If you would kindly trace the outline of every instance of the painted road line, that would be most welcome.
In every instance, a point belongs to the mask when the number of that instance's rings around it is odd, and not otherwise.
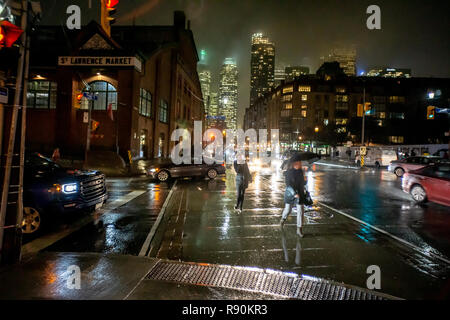
[[[340,210],[334,208],[318,201],[316,203],[331,210],[366,226],[383,234],[388,236],[393,239],[396,240],[409,247],[421,254],[430,258],[435,258],[448,264],[450,264],[450,260],[447,259],[439,255],[435,254],[431,252],[426,252],[421,248],[411,243],[384,230],[374,226]],[[261,178],[269,183],[271,181],[268,179],[263,177]]]
[[[360,168],[356,167],[349,166],[343,165],[339,165],[335,164],[325,163],[318,161],[319,162],[315,162],[315,164],[326,166],[336,167],[343,168],[358,170],[360,170]]]
[[[38,252],[66,237],[72,233],[78,230],[87,225],[105,213],[116,209],[131,201],[142,194],[148,192],[146,191],[139,190],[141,191],[134,191],[129,193],[123,197],[106,204],[104,207],[96,211],[95,211],[94,215],[90,215],[78,221],[71,225],[66,229],[48,234],[42,236],[22,246],[22,254],[26,255]]]
[[[169,193],[158,215],[157,219],[154,224],[149,233],[139,253],[139,256],[145,256],[150,247],[151,241],[152,241],[157,230],[161,222],[167,207],[173,194],[173,192],[176,188],[177,182],[179,180],[176,180]]]
[[[421,254],[430,258],[435,258],[450,265],[450,260],[447,259],[431,252],[426,252],[421,248],[411,243],[392,234],[384,230],[370,224],[352,216],[352,215],[346,213],[342,211],[329,206],[323,203],[317,201],[318,204],[335,212],[364,225],[370,228],[390,237],[394,239],[411,248]]]

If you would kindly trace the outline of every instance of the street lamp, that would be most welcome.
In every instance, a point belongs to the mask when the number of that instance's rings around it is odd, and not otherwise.
[[[318,133],[319,132],[319,128],[317,125],[315,128],[315,132]]]

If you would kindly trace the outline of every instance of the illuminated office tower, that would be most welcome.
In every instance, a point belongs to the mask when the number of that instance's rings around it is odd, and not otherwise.
[[[257,98],[263,95],[270,90],[270,88],[274,86],[275,52],[275,46],[270,40],[261,33],[256,33],[252,35],[251,58],[251,81],[250,104],[251,106]]]
[[[220,72],[219,91],[219,99],[218,103],[219,109],[219,115],[224,117],[226,128],[235,130],[237,127],[237,117],[238,95],[238,89],[237,91],[238,83],[237,84],[238,76],[238,72],[236,63],[233,58],[226,58],[223,64]]]
[[[330,54],[325,58],[325,62],[337,61],[343,70],[346,75],[351,76],[356,76],[356,49],[352,47],[345,48],[339,47],[332,50]]]
[[[211,73],[209,69],[208,68],[206,61],[206,51],[201,49],[200,54],[200,60],[198,64],[198,72],[201,89],[203,98],[205,113],[206,116],[210,115],[210,104],[211,94],[210,90],[211,86]]]

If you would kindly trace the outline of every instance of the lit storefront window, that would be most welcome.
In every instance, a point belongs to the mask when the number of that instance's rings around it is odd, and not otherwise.
[[[46,109],[56,109],[57,91],[57,85],[55,82],[45,81],[32,81],[28,83],[27,100],[27,108]]]
[[[107,110],[109,104],[112,104],[112,110],[117,110],[117,91],[115,87],[111,84],[105,81],[95,81],[90,83],[89,82],[90,91],[88,87],[84,89],[83,92],[90,92],[97,96],[97,100],[89,100],[84,97],[82,99],[81,105],[81,109],[88,109],[90,102],[93,110]]]

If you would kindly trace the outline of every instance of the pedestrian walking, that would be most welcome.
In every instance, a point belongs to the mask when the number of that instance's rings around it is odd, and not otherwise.
[[[241,161],[235,160],[233,164],[234,169],[236,173],[236,183],[237,197],[237,201],[235,209],[242,213],[243,202],[244,202],[245,191],[248,187],[248,185],[252,182],[252,178],[246,161],[244,157]]]
[[[293,160],[295,161],[291,161],[289,168],[286,172],[285,177],[286,188],[284,198],[285,205],[280,223],[282,227],[283,226],[288,216],[291,212],[294,205],[297,207],[297,235],[303,238],[303,230],[304,210],[305,212],[304,206],[307,202],[305,190],[305,183],[304,176],[302,168],[302,162],[298,160]]]

